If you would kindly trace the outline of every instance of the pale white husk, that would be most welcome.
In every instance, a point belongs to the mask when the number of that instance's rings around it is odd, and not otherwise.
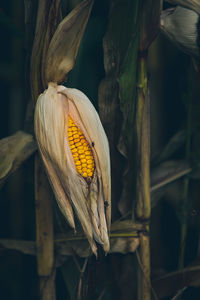
[[[58,204],[62,212],[72,227],[75,228],[73,210],[78,217],[89,242],[93,252],[96,254],[96,245],[94,239],[103,246],[106,253],[109,249],[109,241],[108,232],[110,228],[111,216],[111,204],[110,159],[108,141],[98,115],[94,107],[88,98],[83,93],[76,89],[67,88],[63,86],[58,86],[50,82],[48,89],[42,94],[38,98],[35,111],[35,133],[39,149]],[[67,136],[68,116],[69,114],[83,133],[91,146],[95,160],[95,170],[94,175],[89,185],[82,176],[77,173],[72,155],[69,146]]]
[[[163,11],[161,15],[161,29],[164,34],[183,51],[196,57],[199,57],[199,49],[197,43],[198,32],[197,31],[197,27],[199,16],[195,11],[179,6],[175,8],[169,9]]]

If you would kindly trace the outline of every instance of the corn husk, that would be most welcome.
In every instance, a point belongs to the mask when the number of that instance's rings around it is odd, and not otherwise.
[[[110,226],[111,219],[110,186],[110,161],[108,141],[98,115],[95,109],[88,98],[83,93],[76,89],[72,89],[50,83],[48,88],[44,93],[39,96],[36,106],[35,113],[35,133],[39,149],[58,204],[61,210],[71,227],[75,228],[74,217],[74,210],[81,224],[87,238],[95,255],[97,250],[95,240],[104,247],[105,252],[109,252],[109,242],[108,233]],[[72,154],[68,144],[67,133],[68,116],[69,114],[76,124],[84,134],[89,143],[94,145],[92,149],[96,167],[94,173],[91,183],[87,183],[85,179],[77,173]]]
[[[62,21],[59,25],[54,34],[52,38],[48,49],[46,58],[44,62],[44,70],[43,70],[46,82],[45,83],[47,86],[50,81],[59,83],[64,81],[69,71],[73,68],[81,41],[84,32],[88,21],[93,4],[93,0],[85,0],[78,4]]]
[[[184,7],[195,11],[199,14],[200,14],[200,1],[198,0],[164,0],[167,2],[174,4],[179,5]]]
[[[161,22],[160,26],[163,33],[179,48],[186,53],[195,57],[199,59],[199,49],[196,41],[197,37],[197,26],[199,17],[197,13],[192,10],[179,6],[175,8],[169,9],[163,11],[161,15]]]

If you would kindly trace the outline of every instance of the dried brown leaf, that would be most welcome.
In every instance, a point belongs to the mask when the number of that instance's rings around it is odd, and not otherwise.
[[[199,0],[166,0],[164,1],[168,2],[172,4],[176,4],[184,7],[187,8],[191,9],[195,11],[199,14],[200,14],[200,4]]]
[[[180,178],[185,175],[189,174],[192,170],[192,169],[187,161],[183,160],[171,160],[162,163],[158,166],[153,169],[151,173],[151,192],[157,190],[162,187],[167,185],[167,184],[172,182]]]
[[[152,285],[155,292],[159,299],[171,296],[177,293],[177,291],[178,291],[187,286],[199,287],[200,285],[200,265],[198,264],[194,264],[196,265],[189,266],[183,269],[170,273],[167,274],[157,279],[153,280]]]
[[[54,82],[59,83],[63,82],[68,72],[73,68],[78,51],[81,40],[87,24],[90,13],[92,8],[93,2],[92,0],[85,0],[75,7],[69,15],[65,17],[63,21],[59,25],[52,39],[48,50],[44,69],[45,73],[46,85],[50,82]]]
[[[33,138],[33,136],[22,131],[18,131],[13,135],[0,140],[0,185],[3,185],[4,182],[10,174],[17,170],[20,165],[34,153],[37,148],[37,146]]]
[[[108,25],[103,41],[105,77],[99,87],[99,112],[107,133],[110,144],[112,169],[112,213],[114,220],[118,214],[118,205],[119,197],[123,198],[121,203],[128,203],[132,197],[133,184],[132,180],[133,176],[133,148],[132,148],[134,137],[133,133],[129,128],[133,128],[134,120],[134,109],[135,105],[134,101],[136,88],[137,58],[138,50],[138,11],[139,1],[135,1],[127,0],[123,1],[119,0],[111,0]],[[131,157],[130,161],[127,157],[127,152]],[[122,156],[126,157],[126,162]]]
[[[141,231],[143,226],[142,224],[134,224],[132,220],[123,221],[117,222],[111,226],[110,241],[110,249],[109,253],[123,253],[123,254],[135,252],[136,249],[139,245],[138,231]],[[81,257],[87,257],[92,255],[92,252],[88,242],[82,233],[76,233],[75,235],[73,231],[66,234],[57,236],[54,241],[58,260],[58,263],[62,263],[61,256],[67,256],[76,254]],[[31,241],[16,240],[0,239],[0,248],[1,250],[5,249],[16,250],[26,254],[32,255],[36,255],[35,242]]]
[[[190,173],[191,173],[192,169],[187,161],[183,160],[170,160],[172,161],[167,161],[160,164],[156,167],[153,168],[151,172],[151,203],[153,208],[164,195],[167,190],[169,184],[177,180]]]
[[[1,251],[4,250],[15,250],[25,254],[32,255],[36,255],[36,246],[35,241],[31,241],[17,240],[4,239],[0,239],[0,247]]]
[[[185,142],[186,138],[186,134],[185,130],[180,130],[182,131],[178,131],[175,135],[172,136],[160,154],[154,159],[153,160],[153,164],[157,164],[163,161],[165,161],[169,159],[176,151],[182,147]]]
[[[39,0],[38,3],[37,16],[35,32],[31,58],[30,78],[32,97],[35,102],[39,94],[43,91],[45,87],[44,76],[44,67],[45,69],[44,61],[46,57],[50,41],[55,31],[60,20],[60,0],[56,0],[52,1],[48,0]]]

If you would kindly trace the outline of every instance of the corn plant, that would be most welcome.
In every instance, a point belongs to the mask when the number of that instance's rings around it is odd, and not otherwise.
[[[197,57],[190,58],[191,53],[184,54],[164,36],[160,34],[160,29],[170,37],[166,27],[166,11],[161,15],[161,9],[170,8],[171,14],[177,5],[192,10],[192,14],[199,14],[199,3],[195,0],[172,0],[166,1],[154,0],[103,0],[71,0],[35,1],[25,0],[25,37],[22,41],[26,47],[25,83],[23,83],[26,111],[24,126],[11,135],[0,140],[0,180],[2,196],[11,193],[10,207],[12,228],[22,224],[18,232],[27,226],[30,236],[19,235],[13,228],[11,235],[6,228],[0,241],[2,256],[11,257],[24,272],[18,280],[21,290],[14,284],[7,295],[2,294],[2,299],[40,299],[44,300],[67,299],[75,300],[94,299],[135,299],[139,300],[162,299],[184,299],[191,287],[199,288],[198,238],[199,230],[197,218],[198,214],[199,154],[198,148],[199,138],[198,102],[199,86],[199,63]],[[24,197],[18,191],[16,182],[22,181],[26,200],[16,200]],[[5,258],[5,266],[16,265]],[[2,24],[9,24],[3,13]],[[6,283],[7,273],[3,271],[2,277]],[[15,34],[14,27],[6,25]],[[27,263],[23,262],[27,254]]]

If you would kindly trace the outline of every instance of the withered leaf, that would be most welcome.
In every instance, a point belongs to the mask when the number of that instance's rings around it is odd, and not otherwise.
[[[59,83],[63,82],[68,72],[73,68],[78,51],[81,40],[87,24],[90,13],[92,8],[93,2],[92,0],[83,1],[73,9],[69,15],[67,15],[59,25],[51,40],[47,54],[44,71],[46,80],[46,85],[48,85],[48,82],[54,82]]]

